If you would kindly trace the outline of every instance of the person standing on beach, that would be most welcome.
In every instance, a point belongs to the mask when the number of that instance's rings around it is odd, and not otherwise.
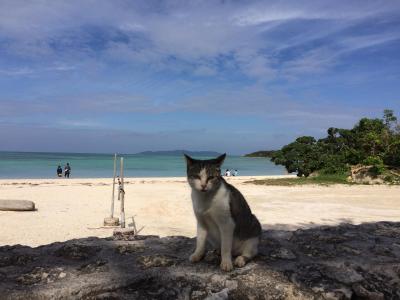
[[[71,167],[68,162],[64,168],[64,174],[65,178],[69,178],[70,177]]]
[[[63,173],[61,165],[58,165],[57,170],[57,175],[58,177],[62,177],[62,171]]]

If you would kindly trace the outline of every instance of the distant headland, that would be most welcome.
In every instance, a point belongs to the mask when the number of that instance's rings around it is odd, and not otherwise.
[[[246,157],[266,157],[271,158],[276,151],[277,150],[261,150],[263,151],[258,151],[243,155]]]

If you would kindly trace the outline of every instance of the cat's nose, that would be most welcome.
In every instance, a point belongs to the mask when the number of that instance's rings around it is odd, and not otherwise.
[[[206,188],[207,184],[201,184],[201,188],[204,190]]]

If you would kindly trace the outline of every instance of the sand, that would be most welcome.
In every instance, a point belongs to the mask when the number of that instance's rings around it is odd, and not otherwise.
[[[0,180],[0,199],[13,199],[30,200],[36,202],[37,212],[11,212],[0,211],[0,245],[22,244],[32,246],[37,246],[54,242],[91,236],[106,237],[112,234],[113,229],[103,227],[103,218],[109,216],[112,185],[112,179],[28,179]],[[293,230],[299,228],[307,228],[320,225],[333,225],[345,222],[356,224],[365,222],[386,221],[400,221],[400,187],[379,185],[371,186],[348,186],[344,185],[324,186],[261,186],[243,183],[247,180],[266,177],[240,177],[227,179],[243,193],[252,209],[259,219],[265,229],[275,228]],[[195,220],[192,210],[189,188],[184,178],[127,178],[125,187],[127,224],[131,223],[130,217],[134,215],[138,228],[143,228],[140,234],[152,234],[162,236],[174,235],[195,236]],[[120,201],[116,201],[116,214],[118,217]]]

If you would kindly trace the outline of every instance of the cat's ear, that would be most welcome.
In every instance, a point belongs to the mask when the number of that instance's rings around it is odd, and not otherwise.
[[[215,159],[216,162],[219,167],[221,167],[226,157],[226,153],[225,153],[221,155]]]
[[[192,165],[194,161],[193,158],[192,159],[189,155],[185,154],[184,155],[185,159],[187,164],[187,166],[191,166]]]

